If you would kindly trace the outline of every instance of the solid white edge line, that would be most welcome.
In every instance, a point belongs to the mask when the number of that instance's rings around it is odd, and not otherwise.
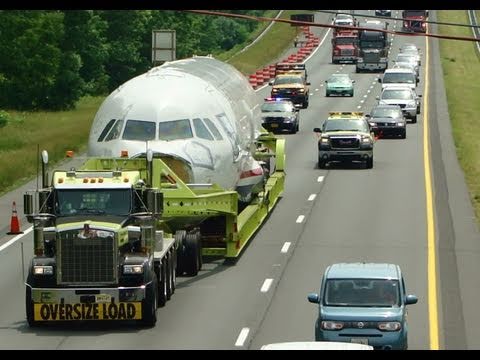
[[[317,182],[322,182],[324,180],[324,176],[320,176],[317,178]]]
[[[0,247],[0,251],[4,250],[6,248],[14,243],[21,238],[29,233],[33,230],[33,226],[25,230],[23,234],[20,234],[16,236],[10,240],[6,243],[1,246]]]
[[[299,215],[296,220],[296,223],[302,223],[305,217],[304,215]]]
[[[239,347],[243,346],[246,339],[249,333],[250,329],[245,327],[244,329],[243,327],[236,341],[235,346]]]
[[[260,291],[264,293],[268,292],[268,291],[270,287],[273,282],[273,279],[271,278],[266,278],[264,282],[260,290]]]
[[[317,194],[311,194],[308,199],[308,201],[313,201],[315,199],[316,195]]]
[[[289,248],[291,244],[291,242],[285,242],[283,246],[282,245],[281,253],[287,253]]]

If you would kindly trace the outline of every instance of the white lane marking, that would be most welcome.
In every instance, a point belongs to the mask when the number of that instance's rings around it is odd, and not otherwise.
[[[287,253],[289,248],[291,244],[291,242],[285,242],[283,246],[282,245],[281,253]]]
[[[370,89],[373,89],[374,86],[372,85],[371,84]]]
[[[271,278],[266,278],[262,286],[260,291],[264,293],[268,292],[269,289],[273,281],[273,279]]]
[[[360,104],[358,107],[357,105],[357,109],[360,109],[361,108]]]
[[[363,98],[367,98],[368,95],[363,95]]]
[[[0,247],[0,251],[4,250],[6,248],[14,243],[21,238],[29,233],[33,230],[33,226],[25,230],[23,234],[20,234],[16,236],[10,240],[6,243],[1,246]]]
[[[315,95],[313,93],[309,93],[309,95]]]
[[[363,104],[365,100],[362,100],[359,102]]]
[[[371,92],[371,90],[369,88],[367,91],[367,94]]]
[[[242,329],[236,341],[235,346],[239,347],[243,346],[246,339],[249,333],[250,329],[245,327],[245,328]]]
[[[319,91],[318,87],[317,89],[316,87],[315,91]]]
[[[317,182],[322,182],[324,180],[324,176],[320,176],[317,178]]]
[[[325,84],[321,84],[320,87],[323,87],[324,85]]]
[[[338,71],[340,70],[336,70],[336,73],[340,72]]]
[[[376,83],[376,81],[374,81],[373,80],[372,85],[375,85]],[[378,81],[378,80],[377,79],[377,81]]]
[[[311,194],[308,199],[308,201],[313,201],[315,199],[316,195],[317,194]]]
[[[296,223],[302,223],[305,217],[304,215],[299,215],[296,220]]]

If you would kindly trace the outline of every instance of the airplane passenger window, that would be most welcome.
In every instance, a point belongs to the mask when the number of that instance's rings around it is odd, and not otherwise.
[[[206,118],[203,118],[204,121],[210,130],[213,134],[216,140],[223,140],[223,138],[221,134],[214,124],[210,119]]]
[[[101,133],[98,139],[97,138],[97,142],[102,142],[107,134],[108,132],[111,128],[115,122],[116,121],[115,119],[111,119],[107,124]]]
[[[195,118],[194,120],[193,118],[193,123],[195,130],[196,135],[200,138],[201,138],[209,140],[214,140],[214,138],[200,118]]]
[[[105,141],[108,141],[113,140],[118,138],[121,132],[121,130],[123,126],[123,120],[118,120],[113,127],[105,139]]]
[[[123,134],[122,139],[127,140],[140,140],[144,141],[149,140],[155,140],[155,122],[149,121],[131,120],[127,120],[125,128]]]
[[[187,119],[183,119],[179,120],[169,121],[159,123],[159,139],[167,141],[180,139],[193,138],[193,133],[190,125],[190,121]]]

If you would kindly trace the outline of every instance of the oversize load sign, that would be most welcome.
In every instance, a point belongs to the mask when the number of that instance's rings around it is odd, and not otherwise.
[[[50,303],[40,304],[34,304],[34,321],[58,321],[81,320],[141,320],[141,302],[130,302],[128,303],[92,303],[70,304],[61,303],[59,304]]]

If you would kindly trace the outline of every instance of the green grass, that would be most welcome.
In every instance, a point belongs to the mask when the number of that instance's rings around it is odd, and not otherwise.
[[[285,23],[276,22],[271,28],[269,32],[262,37],[258,42],[251,46],[248,50],[238,54],[231,58],[228,62],[244,74],[248,75],[263,67],[268,64],[274,59],[284,52],[288,47],[292,46],[292,43],[300,28],[294,27]],[[288,10],[283,12],[281,19],[290,19],[290,14],[307,13],[313,13],[312,11],[296,10]]]
[[[37,145],[41,150],[46,149],[49,153],[49,157],[53,163],[65,158],[65,150],[85,151],[90,127],[94,116],[104,97],[84,97],[77,105],[77,109],[72,111],[21,113],[10,111],[10,117],[17,120],[8,122],[5,127],[0,128],[0,193],[4,193],[33,178],[37,171]]]
[[[480,220],[480,174],[480,83],[480,61],[475,51],[474,42],[447,40],[440,40],[440,53],[443,70],[450,117],[452,125],[454,140],[459,161],[464,173],[474,207],[477,220]],[[438,12],[438,20],[442,22],[454,22],[467,24],[469,22],[467,12],[463,10],[446,10]],[[438,30],[443,34],[472,37],[471,29],[464,27],[457,27],[442,25]]]
[[[105,97],[87,97],[80,100],[75,110],[59,112],[22,112],[8,111],[8,121],[5,126],[0,127],[0,195],[12,190],[34,178],[37,173],[37,147],[41,150],[46,149],[49,153],[50,168],[64,159],[66,150],[72,150],[78,153],[86,150],[89,132],[94,116]],[[262,67],[281,55],[291,44],[299,29],[283,23],[275,23],[267,34],[262,37],[257,43],[241,53],[237,53],[246,45],[242,44],[226,53],[215,56],[221,60],[229,59],[229,63],[247,75]],[[291,14],[307,12],[303,10],[286,10],[280,18],[289,19]],[[270,22],[264,22],[251,36],[253,40]],[[264,16],[273,18],[278,14],[278,10],[270,10]]]

